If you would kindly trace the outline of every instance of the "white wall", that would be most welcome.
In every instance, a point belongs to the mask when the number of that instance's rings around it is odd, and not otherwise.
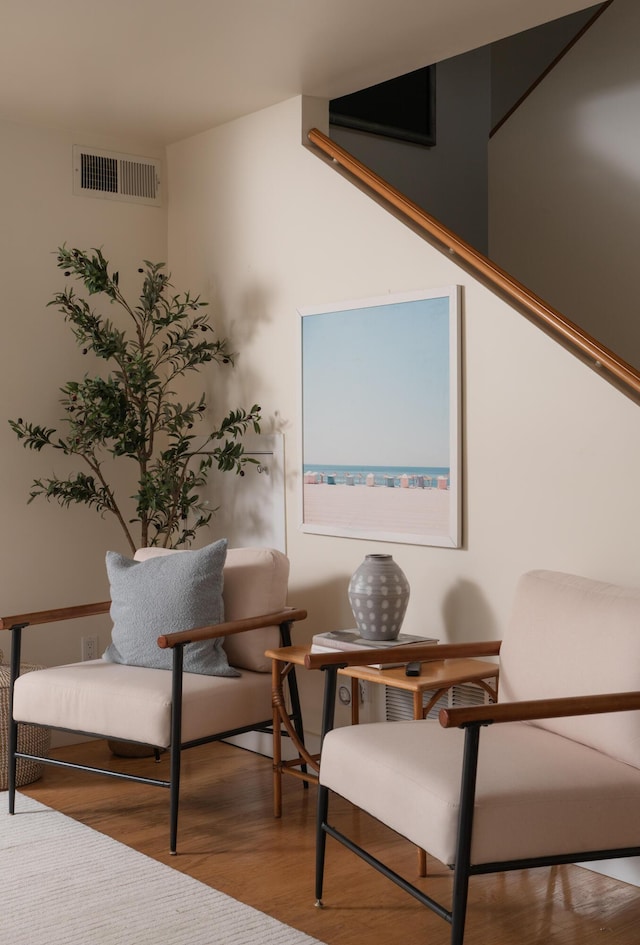
[[[82,356],[60,314],[46,306],[53,294],[65,287],[65,279],[56,266],[54,251],[62,243],[83,248],[98,246],[120,271],[123,286],[137,286],[137,269],[142,259],[166,260],[166,206],[158,208],[72,195],[72,147],[75,143],[145,156],[160,157],[135,141],[92,138],[0,121],[0,206],[3,210],[0,231],[0,261],[2,357],[0,376],[0,516],[2,540],[0,547],[0,611],[6,615],[109,598],[103,558],[108,548],[127,551],[116,525],[84,507],[62,509],[41,499],[26,505],[32,479],[63,472],[65,462],[59,453],[25,451],[9,427],[7,419],[20,417],[55,427],[61,414],[58,404],[59,387],[90,369],[90,362]],[[24,634],[24,659],[36,662],[74,661],[80,658],[80,626],[69,624],[51,629],[31,629]],[[102,646],[108,644],[109,620],[95,619]],[[0,647],[9,659],[9,634],[0,631]]]
[[[640,168],[637,157],[640,146],[640,127],[636,119],[640,108],[640,60],[636,43],[640,29],[640,6],[633,0],[617,0],[491,140],[489,155],[490,177],[490,257],[628,362],[640,367],[640,323],[637,286]]]
[[[637,584],[640,537],[634,525],[640,511],[640,410],[378,205],[300,144],[303,100],[295,99],[170,147],[168,154],[171,200],[169,212],[169,258],[176,277],[214,300],[219,320],[242,352],[228,397],[260,401],[266,418],[265,431],[285,433],[288,553],[291,559],[291,602],[310,611],[299,637],[353,623],[346,594],[349,577],[367,552],[390,551],[406,573],[413,589],[404,628],[409,632],[433,634],[450,641],[501,637],[518,574],[531,567],[556,568],[613,581]],[[299,530],[299,307],[453,284],[463,285],[464,548],[456,550],[379,543],[304,534]],[[317,730],[320,681],[306,673],[301,681],[309,729]],[[416,436],[420,436],[420,416],[416,414]],[[399,402],[398,409],[415,409]]]

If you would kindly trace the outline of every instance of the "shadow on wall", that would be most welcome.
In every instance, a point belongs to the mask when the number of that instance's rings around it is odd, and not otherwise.
[[[308,619],[297,627],[295,643],[303,645],[310,642],[313,634],[329,630],[353,628],[355,624],[348,598],[349,577],[336,578],[312,584],[296,585],[290,581],[290,597],[289,602],[292,606],[305,608],[308,613]],[[459,580],[446,595],[443,602],[443,622],[446,629],[446,643],[458,643],[498,639],[503,635],[498,620],[479,585],[467,580]]]
[[[355,626],[353,614],[349,602],[347,593],[349,577],[337,577],[329,580],[323,580],[311,585],[294,585],[292,591],[292,581],[290,577],[290,597],[289,602],[292,606],[306,608],[309,618],[296,628],[295,642],[301,645],[311,642],[312,634],[338,629],[348,629]],[[295,574],[291,576],[295,581]]]
[[[454,643],[471,642],[501,638],[502,634],[499,628],[499,623],[480,586],[468,580],[459,580],[446,595],[443,604],[443,618],[447,633],[447,642]]]

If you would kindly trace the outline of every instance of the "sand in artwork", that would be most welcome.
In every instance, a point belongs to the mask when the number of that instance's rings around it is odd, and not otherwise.
[[[352,486],[341,484],[331,485],[324,483],[304,483],[304,524],[309,526],[336,527],[341,531],[395,533],[417,536],[447,537],[450,529],[450,493],[448,489],[395,488]]]

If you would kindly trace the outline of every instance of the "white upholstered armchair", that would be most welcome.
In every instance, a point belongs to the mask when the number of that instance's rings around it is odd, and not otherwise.
[[[2,618],[0,628],[12,630],[11,716],[9,746],[9,810],[14,813],[16,758],[36,758],[16,750],[18,725],[38,725],[170,750],[170,779],[150,782],[170,789],[170,850],[176,852],[181,753],[185,749],[252,730],[268,731],[272,725],[271,666],[264,649],[289,644],[291,624],[306,617],[306,611],[287,607],[289,563],[285,555],[273,549],[230,549],[220,542],[196,551],[139,550],[135,562],[110,553],[107,557],[112,599],[106,602]],[[111,644],[101,659],[48,668],[19,676],[21,631],[27,626],[88,617],[110,611],[114,622]],[[293,724],[302,739],[302,719],[294,674],[289,680]],[[114,776],[113,770],[81,768]],[[60,759],[38,758],[45,763],[61,764]],[[135,774],[116,773],[120,777],[136,780]]]
[[[377,723],[330,730],[322,743],[318,816],[316,896],[321,905],[327,835],[341,842],[450,923],[452,945],[463,944],[469,878],[475,875],[533,867],[640,855],[640,589],[620,587],[558,572],[534,571],[523,576],[518,585],[512,615],[502,643],[450,645],[434,648],[411,647],[411,659],[500,654],[500,696],[497,704],[441,710],[439,721]],[[445,906],[374,858],[332,824],[329,814],[329,793],[336,792],[453,869],[452,906]],[[325,668],[329,679],[350,654],[313,654],[306,660],[308,668]]]

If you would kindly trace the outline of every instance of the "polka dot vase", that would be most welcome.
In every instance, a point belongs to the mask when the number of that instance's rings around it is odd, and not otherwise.
[[[363,638],[371,640],[392,640],[398,637],[405,614],[410,594],[410,588],[406,576],[390,554],[371,554],[365,556],[364,561],[351,577],[348,590],[349,599],[359,632]]]

